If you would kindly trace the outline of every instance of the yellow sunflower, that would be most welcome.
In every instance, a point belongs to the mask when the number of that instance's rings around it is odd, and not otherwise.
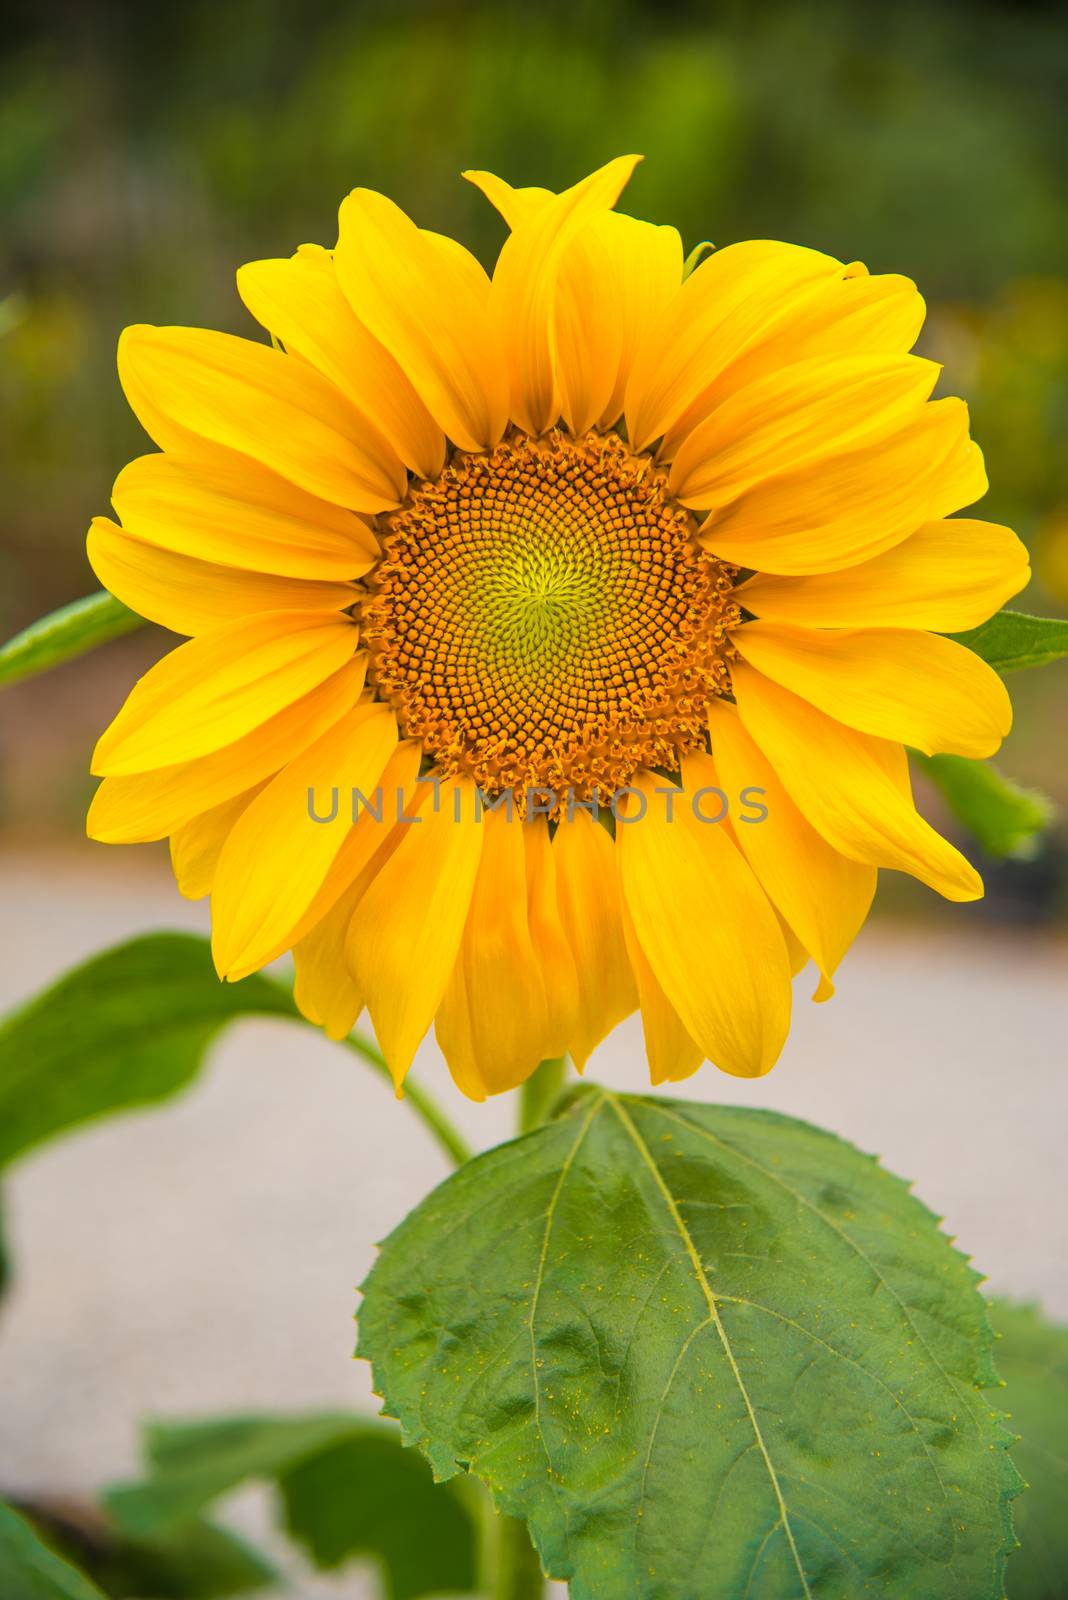
[[[987,479],[960,399],[929,399],[940,369],[911,353],[925,310],[913,282],[789,244],[756,240],[716,250],[686,275],[679,233],[612,210],[637,158],[620,158],[560,195],[468,172],[510,228],[491,278],[460,243],[418,227],[385,196],[357,189],[341,204],[337,245],[243,266],[237,289],[272,343],[183,328],[129,327],[119,342],[119,373],[130,405],[160,450],[126,466],[112,492],[118,522],[94,520],[88,554],[103,585],[144,616],[190,638],[140,679],[95,750],[90,836],[115,843],[167,838],[182,893],[210,897],[218,973],[236,980],[292,949],[299,1007],[336,1037],[366,1008],[399,1086],[431,1023],[458,1085],[474,1099],[515,1086],[544,1058],[569,1052],[580,1066],[616,1022],[640,1006],[653,1082],[685,1078],[706,1058],[731,1074],[760,1075],[774,1064],[788,1029],[792,974],[813,960],[822,997],[869,909],[879,866],[907,871],[954,901],[982,894],[976,871],[914,809],[904,747],[988,757],[1011,725],[1004,685],[974,654],[939,635],[977,625],[1027,582],[1027,553],[1010,529],[951,515],[982,497]]]

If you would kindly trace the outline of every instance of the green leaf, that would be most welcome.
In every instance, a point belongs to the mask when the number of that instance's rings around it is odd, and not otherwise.
[[[105,1502],[120,1527],[128,1534],[148,1537],[179,1525],[200,1513],[208,1504],[248,1479],[271,1479],[291,1465],[349,1436],[355,1424],[351,1415],[331,1413],[301,1417],[262,1415],[240,1416],[184,1423],[155,1422],[145,1426],[142,1439],[149,1472],[142,1481],[114,1486],[105,1493]]]
[[[104,1600],[102,1593],[82,1574],[43,1543],[31,1525],[7,1506],[0,1502],[0,1593],[4,1600]]]
[[[1013,1508],[1016,1533],[1022,1547],[1009,1560],[1007,1578],[1008,1600],[1064,1600],[1068,1595],[1068,1520],[1064,1514],[1068,1499],[1068,1328],[1049,1323],[1036,1308],[996,1300],[990,1307],[991,1320],[1001,1338],[997,1348],[998,1365],[1006,1386],[1000,1400],[1008,1412],[1012,1429],[1020,1434],[1012,1455],[1028,1486]]]
[[[139,938],[109,950],[72,971],[0,1024],[0,1167],[61,1130],[109,1112],[147,1104],[173,1095],[194,1077],[211,1042],[228,1022],[252,1014],[297,1017],[291,997],[281,986],[257,974],[234,986],[217,980],[205,939],[183,934],[160,934]]]
[[[297,1464],[279,1478],[288,1532],[319,1568],[333,1570],[352,1558],[365,1554],[379,1557],[386,1580],[386,1593],[393,1600],[412,1600],[428,1594],[471,1593],[477,1586],[477,1534],[470,1512],[454,1486],[437,1486],[422,1459],[405,1450],[396,1435],[367,1428]]]
[[[232,1595],[260,1592],[276,1586],[281,1578],[276,1568],[241,1538],[209,1522],[198,1519],[148,1539],[125,1538],[116,1542],[98,1576],[113,1600],[219,1600]]]
[[[475,1159],[432,1193],[387,1240],[364,1288],[358,1353],[372,1360],[377,1393],[443,1479],[466,1467],[489,1483],[501,1511],[526,1518],[548,1574],[571,1582],[572,1600],[819,1600],[1001,1600],[1005,1554],[1012,1542],[1007,1502],[1020,1485],[1004,1447],[1009,1437],[982,1390],[995,1382],[990,1332],[974,1272],[903,1183],[832,1134],[772,1113],[589,1092],[557,1121]]]
[[[114,1600],[208,1600],[259,1591],[278,1583],[278,1571],[246,1543],[228,1531],[199,1519],[148,1537],[127,1536],[104,1519],[96,1506],[64,1502],[31,1503],[18,1508],[41,1538],[58,1555],[82,1571]]]
[[[973,651],[999,671],[1007,671],[1043,665],[1068,655],[1068,619],[1040,618],[1010,610],[1003,610],[975,629],[949,636]]]
[[[104,643],[145,625],[145,619],[128,608],[105,590],[70,604],[37,621],[0,646],[0,686],[10,685],[43,672],[86,653]]]
[[[251,1479],[275,1480],[280,1488],[287,1529],[320,1567],[333,1568],[354,1557],[369,1556],[379,1563],[389,1600],[414,1600],[423,1595],[473,1591],[477,1581],[477,1532],[464,1497],[456,1488],[435,1486],[427,1466],[404,1450],[392,1429],[349,1415],[325,1415],[305,1417],[246,1416],[192,1424],[155,1424],[145,1432],[149,1472],[144,1482],[117,1486],[107,1493],[106,1502],[121,1527],[142,1537],[177,1528],[211,1501]]]
[[[936,785],[954,817],[977,841],[988,854],[996,858],[1031,859],[1035,854],[1042,835],[1055,819],[1056,808],[1044,795],[1018,786],[989,763],[947,753],[929,757],[916,753],[913,758]]]

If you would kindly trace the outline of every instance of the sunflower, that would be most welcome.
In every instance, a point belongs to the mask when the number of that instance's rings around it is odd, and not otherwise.
[[[94,519],[88,555],[103,585],[146,618],[189,637],[141,678],[95,750],[90,836],[114,843],[168,838],[181,892],[210,898],[219,975],[237,980],[292,949],[301,1011],[336,1037],[366,1008],[399,1087],[431,1023],[458,1086],[476,1100],[517,1085],[546,1057],[570,1053],[579,1066],[619,1020],[640,1006],[653,1082],[684,1078],[706,1058],[734,1075],[759,1076],[775,1063],[788,1029],[792,974],[814,961],[821,1000],[870,907],[879,866],[906,871],[954,901],[981,895],[977,873],[914,809],[905,748],[988,757],[1011,726],[1004,685],[974,654],[941,635],[977,625],[1027,582],[1027,553],[1008,528],[952,516],[984,495],[987,479],[960,399],[930,399],[940,368],[911,353],[925,310],[913,282],[783,242],[738,242],[685,265],[679,234],[613,210],[637,158],[619,158],[560,195],[468,172],[509,228],[491,279],[460,243],[418,227],[384,195],[357,188],[340,206],[338,244],[240,268],[238,293],[271,342],[185,328],[129,327],[119,341],[119,374],[130,405],[159,450],[127,465],[112,491],[117,521]]]

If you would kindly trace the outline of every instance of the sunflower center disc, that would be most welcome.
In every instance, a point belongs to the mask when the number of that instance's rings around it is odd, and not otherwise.
[[[678,768],[679,752],[702,747],[710,700],[730,690],[728,631],[741,617],[730,597],[736,570],[700,550],[692,516],[668,495],[666,477],[647,456],[633,456],[617,436],[591,433],[578,440],[556,431],[538,440],[515,434],[487,455],[457,454],[436,482],[415,487],[401,509],[379,519],[382,557],[367,582],[360,623],[376,689],[395,709],[403,735],[416,739],[443,773],[471,776],[488,796],[510,788],[523,808],[530,788],[589,799],[595,789],[604,797],[628,783],[638,766]]]

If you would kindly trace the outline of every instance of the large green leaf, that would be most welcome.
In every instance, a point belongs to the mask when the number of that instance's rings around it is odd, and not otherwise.
[[[112,639],[144,626],[145,620],[105,590],[72,603],[37,621],[0,646],[0,687],[12,684],[43,672],[81,655]]]
[[[188,1424],[154,1424],[145,1431],[149,1472],[142,1482],[114,1487],[105,1497],[112,1514],[127,1533],[145,1537],[176,1529],[210,1502],[253,1478],[279,1484],[287,1529],[320,1567],[332,1568],[361,1555],[377,1561],[389,1600],[414,1600],[423,1595],[473,1591],[477,1581],[477,1531],[467,1503],[455,1486],[436,1487],[427,1466],[403,1448],[393,1429],[349,1415],[330,1414],[305,1417],[251,1416]]]
[[[4,1504],[0,1503],[0,1595],[5,1600],[104,1600],[102,1592],[74,1567],[53,1552],[39,1537],[29,1523]]]
[[[1007,671],[1043,665],[1068,655],[1068,619],[1041,618],[1010,610],[1002,610],[974,630],[950,636],[976,653],[999,671]]]
[[[137,939],[110,950],[75,969],[0,1024],[0,1166],[62,1129],[115,1110],[146,1104],[172,1095],[195,1076],[208,1046],[225,1024],[252,1013],[296,1017],[293,1001],[280,985],[256,975],[235,986],[217,981],[206,940],[187,934],[158,934]]]
[[[1009,1414],[1011,1428],[1021,1436],[1012,1453],[1028,1487],[1012,1509],[1020,1548],[1009,1561],[1007,1577],[1008,1600],[1065,1600],[1068,1595],[1068,1377],[1068,1328],[1050,1324],[1034,1307],[993,1302],[990,1316],[1001,1339],[997,1348],[998,1365],[1006,1386],[1000,1401]]]
[[[780,1115],[588,1091],[557,1121],[473,1160],[425,1200],[386,1242],[364,1289],[358,1352],[372,1360],[376,1390],[443,1479],[466,1467],[489,1482],[501,1510],[526,1517],[548,1573],[571,1582],[573,1600],[807,1600],[1001,1600],[1004,1557],[1012,1542],[1008,1501],[1020,1484],[1004,1448],[1009,1436],[982,1390],[995,1382],[989,1329],[975,1274],[904,1184],[836,1137]]]
[[[1028,859],[1034,855],[1043,834],[1056,814],[1053,803],[1040,793],[1022,788],[987,762],[973,760],[952,754],[940,754],[930,757],[915,753],[913,759],[937,786],[954,817],[977,841],[988,854],[996,858]]]

